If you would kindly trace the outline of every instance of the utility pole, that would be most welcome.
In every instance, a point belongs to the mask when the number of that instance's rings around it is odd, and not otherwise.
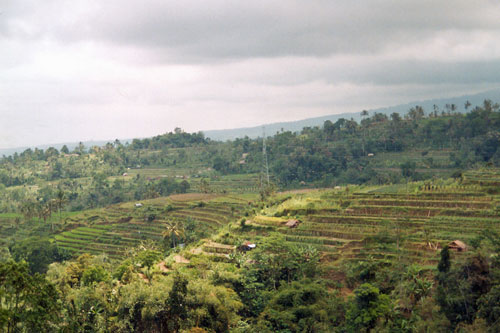
[[[264,186],[264,177],[267,182],[267,186],[269,186],[270,181],[269,176],[268,161],[267,156],[266,143],[266,139],[265,128],[263,125],[263,148],[262,153],[263,157],[262,157],[261,178],[261,188],[265,187]]]

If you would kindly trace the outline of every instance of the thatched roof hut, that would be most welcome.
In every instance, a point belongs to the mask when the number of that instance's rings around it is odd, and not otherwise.
[[[454,240],[448,244],[448,248],[452,250],[459,251],[457,252],[462,252],[467,250],[467,247],[465,243],[459,240]]]
[[[294,228],[298,226],[300,223],[300,221],[296,219],[292,219],[288,221],[285,225],[290,228]]]

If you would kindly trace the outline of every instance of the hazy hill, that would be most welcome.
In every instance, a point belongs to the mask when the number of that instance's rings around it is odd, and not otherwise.
[[[245,137],[256,138],[262,136],[262,126],[265,126],[267,135],[273,135],[281,130],[294,132],[299,131],[306,127],[321,126],[327,120],[334,122],[341,118],[351,119],[352,118],[357,121],[361,119],[359,111],[355,113],[348,113],[336,114],[319,117],[309,118],[297,121],[275,123],[252,127],[221,130],[212,130],[204,131],[205,136],[213,140],[222,141]],[[485,99],[489,99],[495,102],[500,102],[500,90],[493,90],[471,95],[466,95],[458,97],[437,99],[421,101],[417,101],[401,105],[369,110],[371,116],[374,112],[383,113],[389,115],[395,111],[403,115],[412,107],[416,105],[422,106],[427,113],[433,110],[433,106],[437,105],[442,111],[446,104],[456,104],[458,112],[465,112],[464,105],[467,100],[474,106],[481,105]],[[59,149],[66,144],[71,151],[78,145],[78,141],[71,143],[47,144],[36,146],[36,148],[43,149],[54,147]],[[17,152],[19,153],[29,148],[35,149],[35,147],[18,147],[16,148],[10,148],[0,149],[0,156],[4,155],[8,156]],[[104,145],[108,142],[113,142],[114,139],[103,141],[87,141],[82,143],[87,147]],[[123,139],[121,143],[130,142],[133,139]]]
[[[446,104],[456,104],[458,112],[465,112],[464,103],[468,101],[474,106],[482,105],[484,99],[489,99],[495,102],[500,102],[500,90],[492,90],[487,92],[471,95],[466,95],[458,97],[418,101],[400,105],[376,109],[368,110],[371,116],[375,112],[381,113],[389,115],[395,112],[397,112],[403,115],[412,107],[418,105],[422,106],[427,113],[433,111],[433,106],[437,105],[440,111],[444,109]],[[294,132],[302,130],[303,127],[321,126],[327,120],[334,122],[342,118],[350,119],[352,118],[357,121],[361,120],[360,111],[356,113],[344,113],[306,119],[297,121],[273,123],[271,124],[264,124],[267,135],[273,135],[281,130]],[[256,138],[262,136],[263,131],[261,126],[233,129],[204,131],[205,136],[213,140],[219,140],[224,141],[247,136],[251,138]]]

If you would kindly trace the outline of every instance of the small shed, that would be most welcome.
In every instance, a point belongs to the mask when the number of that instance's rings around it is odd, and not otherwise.
[[[246,241],[238,248],[242,251],[249,251],[255,248],[256,246],[256,244],[248,241]]]
[[[285,225],[290,228],[294,228],[298,226],[300,223],[300,221],[296,219],[292,219],[288,221],[287,221]]]
[[[368,153],[367,156],[370,157],[374,157],[374,153]]]
[[[448,244],[448,248],[455,251],[459,252],[463,252],[467,250],[467,247],[465,243],[459,240],[454,240]]]

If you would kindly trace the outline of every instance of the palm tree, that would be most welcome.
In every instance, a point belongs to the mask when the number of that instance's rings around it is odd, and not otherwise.
[[[181,238],[185,236],[184,226],[183,226],[181,222],[177,221],[167,222],[166,228],[162,235],[165,240],[168,238],[172,239],[174,249],[176,246],[176,240]]]
[[[58,209],[59,213],[59,221],[61,224],[61,212],[63,207],[67,202],[69,200],[67,200],[65,192],[61,189],[59,189],[58,193],[57,191],[56,202],[56,208]]]
[[[48,218],[49,219],[51,216],[52,212],[52,208],[49,201],[46,205],[42,206],[40,212],[39,211],[40,216],[44,221],[45,224]],[[53,230],[53,224],[51,224],[51,230]]]
[[[435,103],[433,106],[434,113],[434,117],[437,117],[438,116],[439,108]]]
[[[451,104],[450,109],[453,115],[454,114],[455,114],[456,109],[457,111],[457,106],[455,104]]]
[[[471,105],[470,101],[468,100],[467,100],[464,105],[466,112]]]

